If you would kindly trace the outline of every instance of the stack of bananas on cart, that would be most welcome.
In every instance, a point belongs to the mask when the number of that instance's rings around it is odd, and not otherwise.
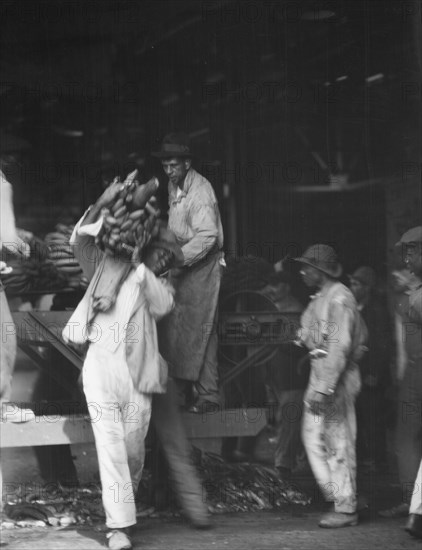
[[[73,225],[67,225],[59,223],[55,226],[55,230],[49,233],[45,236],[44,241],[48,248],[48,261],[52,263],[58,272],[65,280],[64,288],[69,289],[75,289],[86,288],[88,284],[87,280],[83,275],[82,270],[74,255],[73,246],[69,244],[69,240],[72,234],[74,227]]]
[[[147,183],[141,185],[136,181],[137,169],[128,175],[113,205],[105,212],[103,228],[97,238],[97,244],[109,255],[130,259],[136,245],[142,249],[158,232],[158,224],[155,224],[160,213],[153,205],[154,200],[153,196],[159,185],[157,178],[150,179]]]
[[[8,258],[8,266],[12,269],[8,273],[2,276],[2,281],[8,294],[18,295],[28,293],[34,291],[44,291],[61,289],[66,286],[67,277],[59,272],[53,262],[49,260],[48,256],[49,252],[48,247],[45,242],[38,238],[31,235],[31,237],[27,242],[30,248],[30,258],[16,257],[16,256]]]

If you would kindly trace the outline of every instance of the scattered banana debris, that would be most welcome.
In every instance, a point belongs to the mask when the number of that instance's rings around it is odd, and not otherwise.
[[[276,470],[261,464],[249,463],[228,463],[218,456],[209,453],[204,454],[198,467],[203,483],[204,497],[207,501],[209,512],[213,515],[234,512],[249,512],[274,509],[290,504],[309,505],[311,499],[295,486],[280,480]],[[17,491],[4,506],[1,524],[2,529],[54,527],[66,527],[78,524],[89,524],[97,528],[104,523],[105,517],[102,506],[100,486],[91,484],[87,487],[65,488],[59,485],[47,495],[35,487],[25,486],[25,490]],[[177,506],[171,506],[160,511],[142,500],[137,506],[137,517],[164,518],[177,518],[182,515]],[[150,494],[151,476],[146,470],[141,483],[140,495]]]
[[[247,512],[277,508],[289,504],[309,505],[311,499],[292,483],[282,481],[279,477],[276,469],[260,464],[247,462],[241,463],[229,463],[225,461],[218,455],[207,453],[202,459],[200,469],[209,504],[209,513]]]

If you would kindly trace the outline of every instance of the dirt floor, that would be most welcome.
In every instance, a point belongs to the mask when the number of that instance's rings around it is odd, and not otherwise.
[[[212,514],[212,529],[205,531],[193,530],[182,516],[176,517],[171,513],[152,514],[160,517],[139,518],[137,529],[133,541],[134,549],[165,550],[218,550],[227,548],[234,549],[269,550],[304,550],[353,549],[368,550],[377,549],[390,550],[422,548],[422,543],[410,537],[404,530],[405,519],[386,520],[377,515],[378,510],[400,502],[402,495],[394,473],[361,476],[358,483],[360,494],[366,497],[369,506],[360,515],[359,526],[335,530],[326,530],[318,527],[318,518],[327,509],[320,497],[311,474],[307,472],[294,477],[294,484],[311,497],[312,501],[309,505],[285,505],[274,510],[236,513]],[[98,520],[90,524],[61,527],[42,527],[3,529],[1,539],[5,545],[5,550],[78,550],[106,548],[105,527],[103,521]]]
[[[394,467],[383,473],[361,475],[358,483],[360,494],[366,497],[369,507],[362,512],[359,526],[337,530],[325,530],[318,527],[318,518],[325,510],[325,505],[319,496],[312,474],[306,470],[295,475],[293,483],[311,498],[311,504],[305,505],[288,504],[270,510],[240,513],[212,514],[212,530],[200,531],[192,529],[184,519],[173,514],[154,514],[160,516],[140,518],[133,542],[135,549],[166,550],[219,550],[224,548],[263,550],[275,549],[279,550],[366,549],[380,548],[387,550],[422,548],[422,543],[411,538],[404,530],[405,519],[386,520],[379,517],[376,511],[402,501],[402,497]],[[59,550],[100,549],[106,547],[104,522],[98,520],[90,524],[71,525],[66,527],[15,527],[2,529],[1,541],[6,550]],[[2,450],[2,463],[5,485],[9,487],[44,483],[33,448]],[[94,445],[79,445],[71,448],[81,484],[99,483]],[[30,401],[31,387],[38,373],[22,361],[15,375],[15,400]],[[262,464],[269,464],[272,460],[272,449],[267,436],[263,433],[256,452],[256,460]]]
[[[140,522],[133,541],[135,549],[164,550],[174,550],[178,549],[191,550],[249,549],[258,550],[264,549],[291,550],[355,549],[366,550],[374,549],[395,550],[406,548],[410,550],[420,548],[422,543],[411,538],[403,529],[404,520],[386,520],[376,517],[375,512],[367,512],[358,526],[331,531],[319,528],[317,524],[321,511],[314,506],[305,507],[289,506],[285,510],[213,516],[213,529],[206,531],[198,531],[191,529],[182,519],[145,519]],[[81,527],[16,529],[3,532],[2,539],[7,545],[6,550],[59,550],[100,549],[105,547],[105,538],[103,526],[92,527],[82,526]]]

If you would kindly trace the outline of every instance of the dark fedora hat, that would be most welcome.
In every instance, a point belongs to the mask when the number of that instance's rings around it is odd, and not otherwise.
[[[164,137],[162,142],[160,151],[152,152],[152,156],[162,159],[171,158],[190,158],[193,156],[190,147],[190,141],[188,135],[184,133],[180,132],[175,132],[168,134]]]
[[[403,245],[411,245],[422,242],[422,226],[417,226],[410,229],[403,234],[400,239],[396,244],[396,246]]]
[[[333,248],[324,244],[316,244],[309,247],[302,256],[294,259],[295,261],[309,265],[328,275],[333,278],[339,278],[343,272],[342,267],[338,260],[337,254]]]
[[[157,236],[151,240],[145,250],[151,250],[155,248],[162,248],[171,251],[174,255],[174,262],[172,267],[181,267],[184,263],[184,256],[181,248],[177,242],[176,236],[172,231],[165,227],[160,227]]]

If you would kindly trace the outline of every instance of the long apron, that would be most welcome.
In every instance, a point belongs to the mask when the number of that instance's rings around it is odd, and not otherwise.
[[[186,266],[180,269],[171,270],[169,278],[176,291],[175,300],[175,307],[170,314],[160,321],[158,328],[160,352],[169,363],[169,374],[173,377],[197,382],[204,362],[209,338],[217,329],[217,310],[222,268],[219,261],[221,255],[216,251],[192,266]]]

